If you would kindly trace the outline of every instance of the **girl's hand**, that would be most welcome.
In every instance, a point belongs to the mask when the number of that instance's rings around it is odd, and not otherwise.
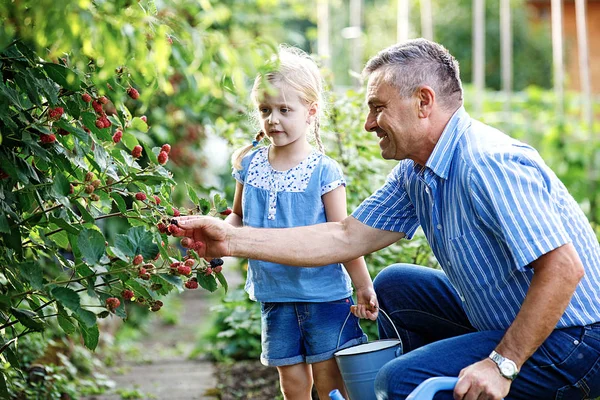
[[[366,287],[357,289],[357,304],[352,306],[351,307],[351,312],[358,318],[376,320],[378,315],[378,311],[379,307],[377,298],[374,290],[372,285]]]
[[[229,229],[235,229],[231,225],[218,218],[202,216],[184,216],[175,218],[177,225],[182,230],[178,232],[177,236],[183,236],[191,238],[194,244],[194,249],[200,257],[217,258],[230,255]]]

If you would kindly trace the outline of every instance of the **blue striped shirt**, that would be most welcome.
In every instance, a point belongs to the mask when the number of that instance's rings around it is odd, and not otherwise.
[[[585,276],[578,286],[565,312],[558,323],[557,328],[588,324],[600,321],[600,245],[587,219],[564,185],[544,162],[535,149],[471,118],[462,107],[450,119],[424,168],[411,160],[403,160],[393,169],[384,185],[358,207],[352,215],[361,222],[378,229],[402,232],[410,239],[420,225],[442,268],[459,294],[471,324],[479,330],[506,329],[513,321],[526,295],[534,272],[529,264],[544,254],[569,242],[573,243],[585,268]]]

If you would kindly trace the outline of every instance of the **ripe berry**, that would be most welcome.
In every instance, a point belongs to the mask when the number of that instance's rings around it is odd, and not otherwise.
[[[138,145],[136,145],[133,149],[131,154],[134,158],[138,158],[141,156],[142,152],[142,146]]]
[[[120,301],[118,298],[114,297],[111,297],[106,299],[106,304],[107,308],[109,311],[113,311],[120,306]]]
[[[171,224],[168,228],[168,232],[176,236],[182,231],[178,226]]]
[[[150,275],[148,273],[144,273],[139,275],[139,278],[143,280],[150,280]]]
[[[159,231],[159,232],[164,234],[168,232],[168,230],[167,226],[163,223],[159,223],[158,222],[157,227]]]
[[[177,267],[177,271],[179,274],[187,276],[191,274],[191,267],[186,265],[181,265]]]
[[[112,137],[113,142],[116,143],[120,142],[122,138],[123,134],[121,130],[117,130],[113,136]]]
[[[147,198],[146,194],[141,192],[139,192],[135,194],[135,197],[136,199],[141,201],[145,201]]]
[[[103,129],[104,127],[104,122],[102,118],[98,118],[95,123],[96,127],[100,129]]]
[[[134,293],[133,291],[129,289],[126,289],[121,292],[122,297],[126,300],[130,300],[134,297]]]
[[[55,107],[57,108],[49,109],[48,114],[50,119],[52,120],[56,120],[60,119],[60,118],[64,112],[64,109],[61,107]]]
[[[46,144],[50,144],[55,142],[56,140],[56,136],[53,134],[42,134],[41,133],[40,138],[41,143]]]
[[[81,98],[84,102],[89,103],[92,99],[90,95],[86,93],[84,93]]]
[[[188,289],[196,289],[200,286],[199,285],[197,281],[192,279],[193,280],[189,280],[183,285]]]
[[[180,211],[178,209],[174,208],[173,209],[173,216],[176,217],[180,216]]]
[[[135,100],[139,98],[139,93],[135,88],[131,87],[127,89],[127,93],[129,97]]]
[[[92,102],[92,106],[94,110],[98,113],[103,113],[103,111],[102,104],[95,100],[93,101]]]
[[[211,267],[207,267],[205,271],[204,272],[205,276],[207,276],[211,275],[213,271]]]
[[[159,205],[161,203],[161,199],[156,195],[153,195],[154,200],[157,205]]]
[[[192,267],[194,265],[195,261],[193,259],[189,259],[185,261],[184,264],[186,266]]]
[[[210,260],[210,266],[214,268],[218,266],[222,266],[224,262],[223,261],[221,258],[214,258]]]
[[[185,237],[181,239],[181,246],[185,248],[189,248],[193,243],[192,239],[188,237]]]
[[[147,123],[147,116],[145,115],[143,115],[139,118],[146,123]]]
[[[167,163],[168,159],[168,154],[166,153],[167,152],[161,151],[158,156],[157,159],[159,164],[163,165]]]
[[[102,96],[97,100],[102,104],[107,104],[109,101],[107,97],[106,96]]]
[[[143,256],[140,254],[139,254],[135,256],[133,260],[133,265],[138,265],[142,263],[143,261]],[[140,270],[140,272],[143,268],[145,274],[145,268],[141,267]]]
[[[231,214],[232,212],[233,211],[229,208],[227,208],[227,209],[219,213],[222,215],[226,216]]]
[[[171,150],[171,146],[169,144],[165,144],[161,147],[161,151],[167,153],[167,155],[169,154]]]
[[[216,267],[212,270],[216,273],[221,273],[222,269],[222,266],[218,266]]]
[[[177,269],[181,264],[181,262],[177,261],[172,263],[171,262],[170,267],[172,269]]]

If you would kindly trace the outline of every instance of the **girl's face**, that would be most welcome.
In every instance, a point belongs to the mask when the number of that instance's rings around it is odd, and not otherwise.
[[[316,114],[317,108],[316,104],[307,104],[300,96],[299,92],[284,85],[276,83],[271,85],[272,89],[268,94],[265,90],[259,98],[258,109],[258,113],[261,123],[261,127],[274,146],[286,146],[305,142],[309,127],[313,117]]]

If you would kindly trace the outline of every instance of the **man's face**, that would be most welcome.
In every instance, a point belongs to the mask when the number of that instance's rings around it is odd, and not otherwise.
[[[367,87],[366,99],[369,111],[364,128],[370,132],[375,132],[380,140],[379,145],[381,149],[381,154],[384,159],[392,159],[399,160],[410,158],[414,150],[418,149],[420,132],[420,121],[418,117],[418,99],[414,96],[407,98],[402,98],[397,88],[386,82],[383,78],[383,71],[377,70],[370,75]]]

